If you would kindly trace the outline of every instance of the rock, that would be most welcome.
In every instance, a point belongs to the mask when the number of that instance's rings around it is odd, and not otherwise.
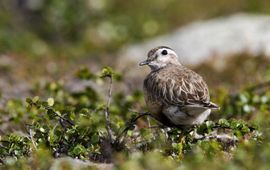
[[[146,58],[146,53],[152,48],[161,45],[165,45],[174,49],[179,55],[182,63],[190,65],[196,65],[214,56],[215,57],[220,58],[245,52],[250,53],[254,55],[263,54],[270,57],[270,16],[264,15],[240,14],[236,14],[231,16],[218,18],[204,21],[199,21],[180,28],[173,32],[139,44],[131,45],[124,47],[121,51],[119,55],[120,56],[119,65],[122,65],[123,61],[137,63]]]

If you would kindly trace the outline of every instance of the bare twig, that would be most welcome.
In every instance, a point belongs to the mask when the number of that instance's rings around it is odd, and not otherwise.
[[[72,126],[75,124],[71,121],[72,120],[67,119],[60,115],[56,112],[50,107],[49,106],[45,106],[46,110],[52,110],[55,116],[59,117],[61,121],[62,120],[66,122]]]
[[[31,128],[32,125],[26,124],[26,127],[25,128],[28,134],[27,138],[30,140],[35,150],[37,150],[36,142],[35,141],[33,137],[33,132]]]
[[[108,76],[108,77],[110,81],[109,84],[110,82],[109,87],[108,98],[105,110],[104,109],[106,124],[106,129],[108,134],[108,138],[111,144],[112,142],[113,144],[113,138],[110,119],[110,114],[109,109],[111,101],[112,95],[112,87],[113,83],[112,76]]]
[[[37,149],[36,143],[33,138],[33,133],[31,127],[29,130],[29,136],[33,146],[36,151]]]
[[[68,119],[63,117],[63,116],[60,115],[55,111],[54,110],[52,107],[48,106],[43,106],[47,111],[50,110],[52,111],[55,116],[59,117],[61,121],[67,122],[68,124],[72,126],[75,125],[72,121]],[[37,104],[36,103],[32,103],[32,105],[37,106]]]
[[[127,125],[125,129],[118,135],[115,141],[118,142],[119,142],[121,137],[122,137],[126,134],[128,130],[132,129],[138,119],[145,116],[151,116],[151,114],[147,112],[141,112],[143,113],[138,113],[140,114],[136,117],[132,119],[131,120]]]
[[[75,124],[70,120],[63,117],[57,114],[55,115],[57,116],[62,120],[63,120],[72,126]]]

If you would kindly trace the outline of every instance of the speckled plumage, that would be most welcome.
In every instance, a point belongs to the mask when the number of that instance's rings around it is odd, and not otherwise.
[[[197,124],[201,123],[207,118],[213,108],[217,110],[218,106],[210,101],[209,93],[207,85],[200,75],[182,65],[177,59],[174,52],[168,47],[161,46],[153,49],[148,53],[148,57],[147,61],[149,60],[153,61],[158,59],[158,57],[162,59],[155,64],[160,66],[153,67],[151,72],[147,76],[144,81],[144,90],[145,100],[149,111],[154,117],[165,125],[170,126],[185,126]],[[165,49],[170,50],[168,54],[164,55],[160,54],[159,49]]]

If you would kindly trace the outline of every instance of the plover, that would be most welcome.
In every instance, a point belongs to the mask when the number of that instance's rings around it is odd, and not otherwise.
[[[212,110],[218,109],[218,105],[211,102],[207,85],[201,76],[181,64],[178,59],[178,55],[170,48],[165,46],[160,46],[149,50],[147,59],[139,64],[140,66],[147,65],[151,68],[151,72],[147,76],[144,81],[144,92],[145,100],[148,110],[153,117],[166,126],[170,126],[187,127],[203,123],[210,114]]]

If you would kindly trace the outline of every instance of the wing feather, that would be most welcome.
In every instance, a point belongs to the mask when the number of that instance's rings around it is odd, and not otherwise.
[[[182,66],[181,67],[172,67],[163,69],[153,73],[149,74],[145,80],[144,85],[146,89],[150,96],[157,100],[161,100],[163,104],[168,105],[184,106],[185,105],[199,105],[207,107],[211,105],[207,84],[205,82],[198,74]]]

